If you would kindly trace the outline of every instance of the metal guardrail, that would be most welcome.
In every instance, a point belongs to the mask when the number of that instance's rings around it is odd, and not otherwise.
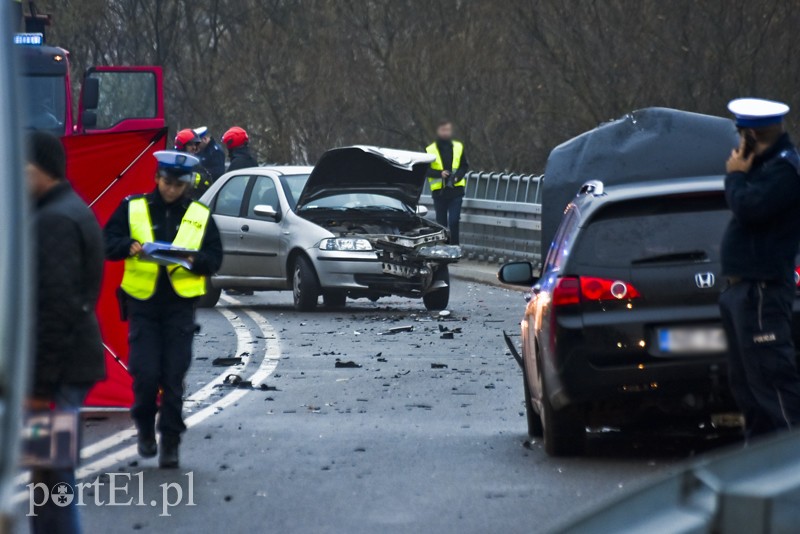
[[[562,534],[652,533],[781,534],[800,533],[800,432],[794,432],[776,437],[741,450],[699,462],[670,477],[643,488],[574,522],[570,525],[555,532]]]
[[[500,263],[513,260],[528,260],[537,263],[541,258],[540,244],[541,222],[541,176],[506,173],[470,172],[466,175],[467,182],[461,220],[460,239],[467,259]],[[432,198],[427,187],[419,203],[430,210],[429,217],[433,219],[435,215]]]

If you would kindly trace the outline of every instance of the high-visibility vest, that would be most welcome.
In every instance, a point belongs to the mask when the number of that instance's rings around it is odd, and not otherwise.
[[[454,174],[460,166],[462,156],[464,151],[464,144],[456,140],[452,141],[453,147],[453,156],[452,161],[451,170]],[[431,163],[430,168],[440,172],[444,170],[442,159],[435,141],[426,148],[426,152],[436,157],[435,161]],[[441,177],[428,177],[431,192],[444,188],[445,179]],[[466,179],[465,177],[454,183],[455,187],[466,187]]]
[[[125,260],[123,277],[121,287],[128,295],[139,300],[147,300],[152,297],[156,290],[159,273],[159,264],[134,257],[130,257]],[[198,202],[192,202],[182,220],[172,245],[196,251],[201,248],[210,215],[209,208]],[[144,196],[129,201],[128,215],[131,238],[141,244],[155,241],[147,200]],[[169,279],[176,294],[185,298],[199,297],[206,293],[206,277],[194,273],[180,266],[166,266]]]

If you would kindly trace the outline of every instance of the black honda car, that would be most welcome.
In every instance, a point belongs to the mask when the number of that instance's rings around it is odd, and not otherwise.
[[[659,414],[697,421],[737,410],[727,389],[726,366],[726,344],[717,302],[726,285],[720,273],[720,242],[731,215],[725,202],[722,176],[606,186],[599,182],[588,182],[567,207],[538,278],[532,264],[526,262],[505,264],[498,275],[502,282],[534,286],[522,322],[522,363],[529,435],[544,437],[545,450],[552,455],[581,454],[586,440],[586,427],[624,427]]]

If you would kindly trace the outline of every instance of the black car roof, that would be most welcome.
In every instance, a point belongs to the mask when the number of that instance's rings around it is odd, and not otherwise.
[[[722,193],[724,189],[724,176],[704,176],[698,177],[633,183],[604,187],[601,195],[591,192],[581,193],[574,198],[571,204],[578,208],[582,226],[584,222],[591,218],[598,210],[605,206],[616,203],[657,197],[676,196],[687,194],[717,192]]]

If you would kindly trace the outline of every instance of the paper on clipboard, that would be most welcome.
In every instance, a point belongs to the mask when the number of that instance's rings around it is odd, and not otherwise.
[[[199,251],[174,246],[170,243],[160,242],[149,242],[142,245],[141,259],[167,266],[179,265],[187,269],[191,269],[192,263],[189,259]]]

